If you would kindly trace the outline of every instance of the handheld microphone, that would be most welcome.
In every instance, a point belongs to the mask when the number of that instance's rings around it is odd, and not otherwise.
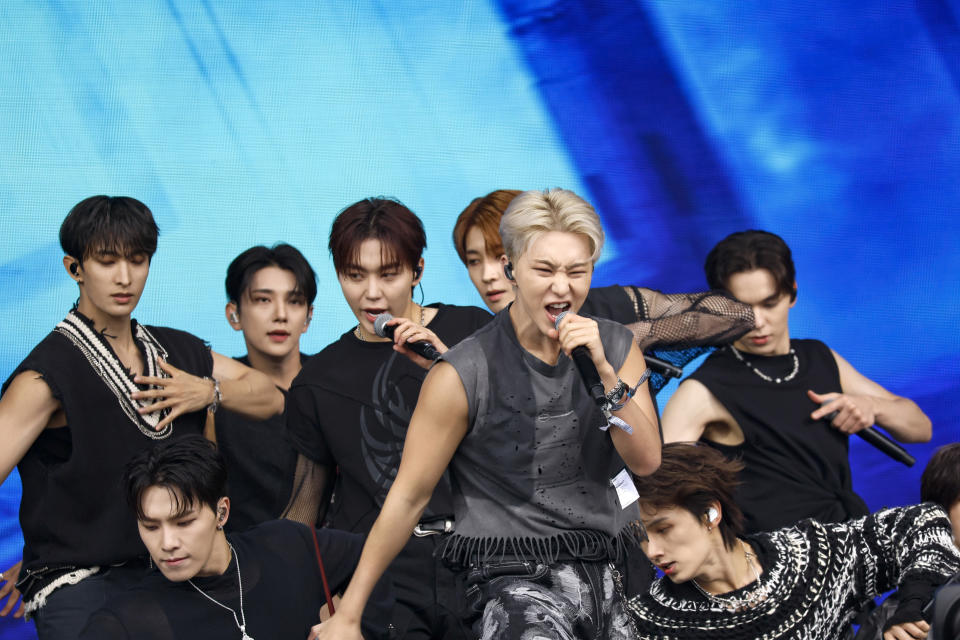
[[[408,342],[404,345],[415,353],[429,360],[434,361],[438,360],[442,355],[430,342],[424,341]],[[394,339],[395,326],[386,324],[394,318],[390,313],[385,312],[376,316],[374,323],[374,329],[376,334],[381,337],[385,338]]]
[[[911,468],[917,461],[905,449],[886,435],[871,426],[857,432],[857,435],[866,442],[891,458]],[[838,412],[836,411],[822,418],[829,423],[833,421]],[[824,406],[830,403],[824,403]]]
[[[605,394],[603,384],[598,371],[592,360],[589,349],[585,346],[581,345],[574,348],[571,352],[571,358],[575,364],[582,379],[590,395],[599,406],[605,401]],[[559,332],[559,327],[562,320],[569,312],[563,311],[556,318],[555,323],[555,327]]]
[[[662,375],[666,378],[679,378],[684,374],[682,369],[670,363],[650,355],[644,353],[644,358],[647,365],[651,370]]]

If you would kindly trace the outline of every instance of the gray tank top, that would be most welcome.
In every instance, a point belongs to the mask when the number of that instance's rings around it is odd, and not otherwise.
[[[520,558],[551,564],[559,559],[576,558],[598,560],[619,559],[623,544],[638,544],[642,535],[636,503],[623,510],[610,480],[626,467],[607,433],[599,431],[606,419],[589,396],[573,362],[562,353],[556,365],[547,364],[523,349],[518,341],[507,309],[498,314],[492,322],[447,352],[443,358],[455,368],[465,388],[469,409],[469,430],[450,463],[457,531],[447,539],[442,552],[446,560],[462,566],[479,563],[491,558]],[[597,318],[606,358],[617,371],[623,365],[632,344],[632,332],[615,322]]]

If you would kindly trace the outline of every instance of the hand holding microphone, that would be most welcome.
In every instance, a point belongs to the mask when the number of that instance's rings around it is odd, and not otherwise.
[[[431,364],[440,358],[442,354],[432,343],[426,340],[412,341],[403,341],[402,346],[429,361]],[[376,316],[374,323],[374,329],[377,335],[384,338],[395,339],[396,325],[389,324],[394,318],[390,313],[385,312]],[[418,327],[426,333],[433,334],[423,327]]]
[[[603,383],[597,367],[593,359],[593,355],[590,349],[584,345],[580,345],[571,349],[570,357],[574,362],[590,395],[598,405],[603,403],[605,399],[605,392]],[[555,327],[558,332],[558,339],[561,323],[569,312],[563,311],[555,318]],[[601,346],[599,355],[603,356]],[[599,342],[599,332],[596,338]]]
[[[905,449],[889,437],[872,426],[863,427],[863,419],[853,421],[860,423],[855,426],[859,429],[852,432],[891,458],[909,467],[913,466],[916,461]],[[831,407],[831,403],[841,398],[844,394],[833,393],[820,395],[809,389],[808,394],[811,400],[820,404],[820,408],[811,414],[812,419],[817,420],[822,418],[832,425],[840,415],[849,409],[848,407],[840,408],[841,403]],[[873,424],[874,416],[871,412],[869,423]],[[851,432],[837,427],[840,431],[847,433]]]

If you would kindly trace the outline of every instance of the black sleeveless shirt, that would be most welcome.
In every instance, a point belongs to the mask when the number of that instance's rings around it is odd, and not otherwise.
[[[109,366],[114,352],[83,327],[93,328],[86,319],[74,310],[63,323],[40,342],[4,383],[3,391],[17,375],[27,370],[39,373],[65,412],[67,426],[44,430],[17,465],[23,486],[20,510],[20,522],[24,535],[23,568],[18,585],[27,600],[54,577],[72,569],[114,564],[146,555],[137,531],[135,516],[127,505],[120,482],[126,462],[132,455],[162,439],[202,433],[206,412],[200,411],[182,415],[162,431],[156,433],[148,423],[132,421],[135,411],[118,400],[127,390]],[[135,339],[146,361],[145,375],[151,374],[150,344],[156,346],[154,353],[176,367],[196,376],[211,376],[212,358],[208,345],[191,334],[168,328],[140,325],[131,320]],[[78,346],[61,328],[68,321],[89,339]]]
[[[799,369],[792,379],[779,384],[765,380],[736,358],[729,348],[717,349],[690,378],[702,383],[730,413],[743,432],[744,444],[731,447],[704,440],[731,457],[741,457],[744,463],[737,500],[746,518],[746,527],[749,532],[770,531],[791,525],[805,518],[813,518],[821,522],[839,522],[868,514],[868,509],[862,499],[853,492],[848,457],[848,436],[830,426],[827,420],[812,421],[809,415],[819,407],[807,395],[808,389],[818,393],[841,392],[838,366],[831,351],[824,343],[814,340],[791,340],[799,361]],[[744,359],[770,378],[787,377],[793,368],[793,356],[787,355],[766,357],[743,353]]]

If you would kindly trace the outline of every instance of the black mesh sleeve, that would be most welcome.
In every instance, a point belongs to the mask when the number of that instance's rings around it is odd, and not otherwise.
[[[634,305],[636,321],[625,324],[633,332],[635,341],[642,350],[681,368],[699,356],[712,350],[714,346],[726,344],[735,340],[754,328],[754,317],[751,307],[719,291],[693,293],[665,294],[657,290],[630,286],[624,288]],[[655,372],[650,381],[653,391],[658,391],[668,382],[665,377]]]

